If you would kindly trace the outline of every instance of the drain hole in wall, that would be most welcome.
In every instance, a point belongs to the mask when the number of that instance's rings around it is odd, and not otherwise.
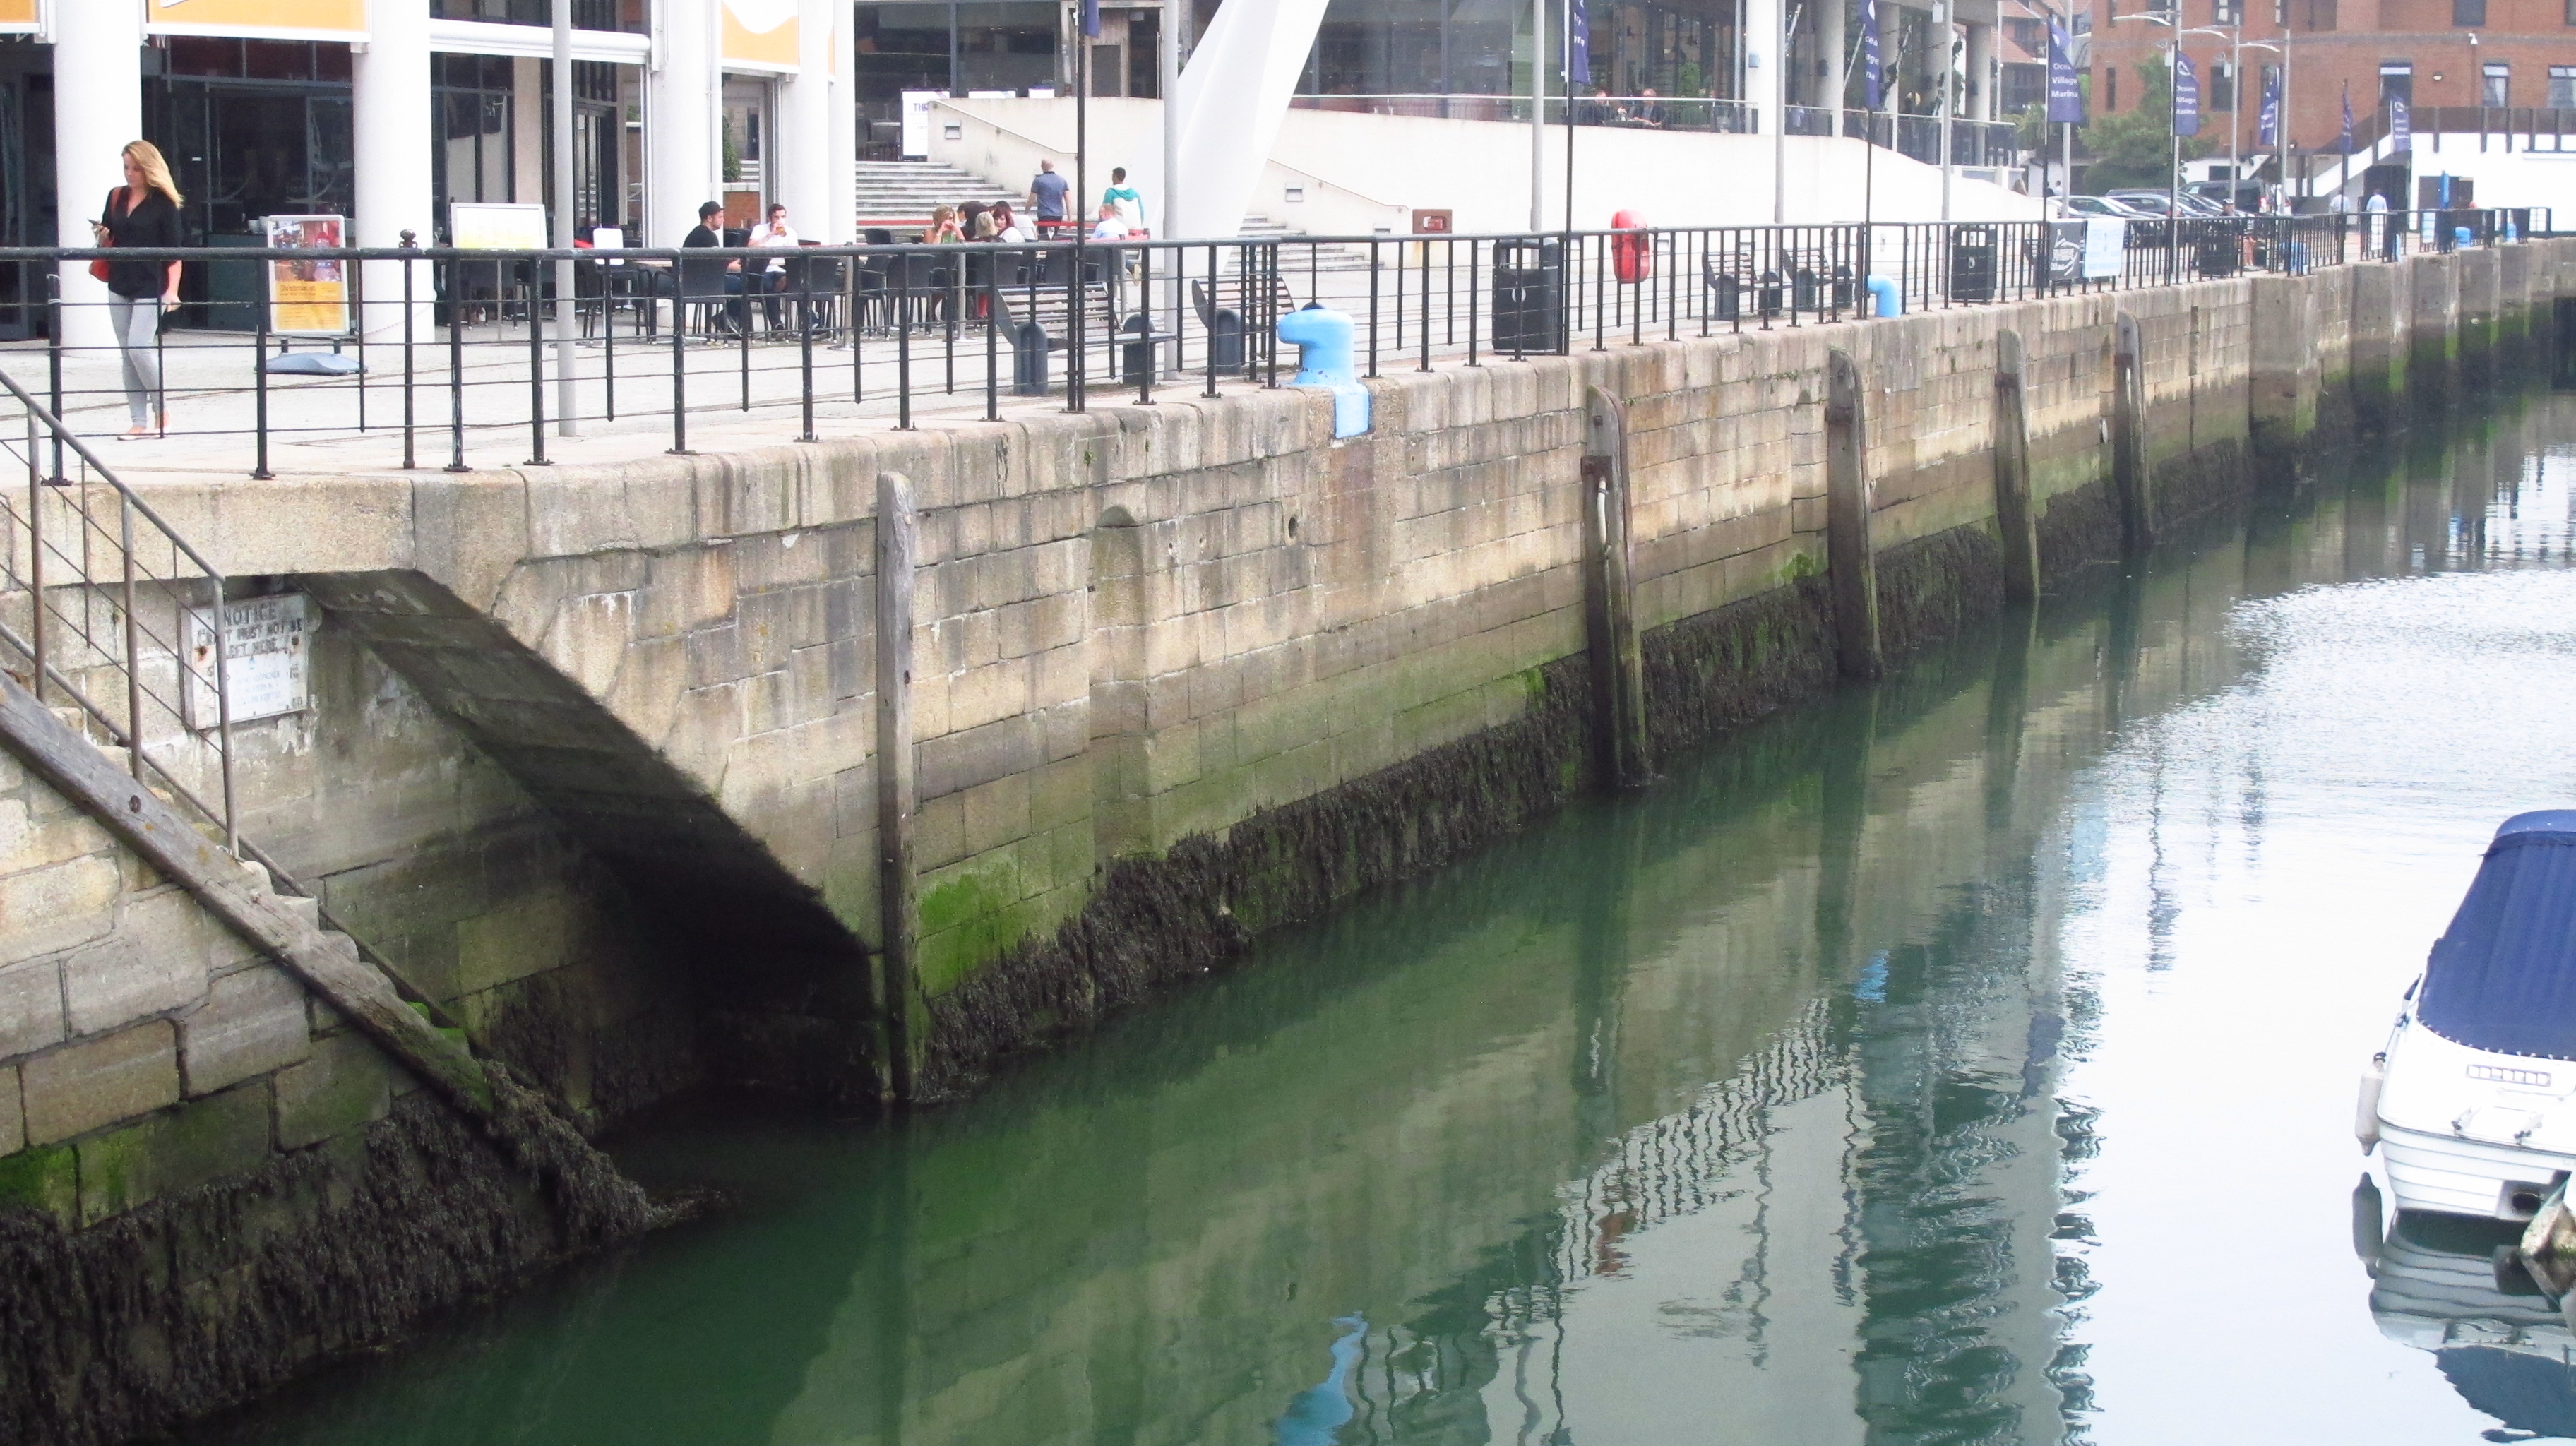
[[[1292,540],[1297,538],[1299,525],[1298,518],[1293,515],[1287,520],[1287,535]]]

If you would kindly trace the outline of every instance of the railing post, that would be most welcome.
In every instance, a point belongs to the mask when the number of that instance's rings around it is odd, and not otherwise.
[[[413,262],[406,258],[402,263],[402,363],[403,469],[408,470],[416,468],[415,345],[414,289]],[[401,246],[406,249],[417,249],[416,232],[404,229],[400,234]]]
[[[1159,367],[1159,342],[1155,329],[1151,260],[1154,246],[1149,242],[1139,247],[1138,316],[1144,324],[1139,343],[1143,349],[1143,364],[1139,376],[1139,405],[1154,406],[1153,387],[1156,373]]]
[[[269,395],[267,364],[267,346],[270,334],[271,312],[264,284],[253,303],[256,316],[254,377],[255,383],[255,467],[250,476],[256,480],[269,480],[273,475],[269,466]],[[264,271],[269,263],[261,262]]]
[[[459,263],[451,258],[447,264],[447,320],[449,364],[451,459],[444,470],[451,473],[463,473],[470,470],[465,460],[465,412],[463,364],[463,309],[460,294]]]
[[[136,611],[136,571],[132,515],[135,502],[119,488],[122,628],[124,646],[127,713],[125,719],[130,771],[139,782],[144,776],[144,746],[140,673],[140,634]],[[218,607],[217,652],[221,653],[220,611]]]
[[[811,284],[812,258],[801,258],[797,261],[799,286],[797,324],[799,332],[800,356],[800,398],[802,427],[799,440],[811,443],[818,440],[814,424],[813,349],[813,302]]]
[[[48,657],[44,569],[43,504],[45,491],[38,451],[40,444],[38,424],[32,410],[27,415],[28,533],[30,548],[29,584],[32,667],[30,689],[41,706],[45,698]]]
[[[49,268],[46,274],[48,329],[48,355],[49,409],[56,418],[63,416],[64,400],[63,373],[63,307],[59,269]],[[50,476],[56,479],[64,478],[64,442],[57,429],[52,435],[52,465]]]
[[[529,282],[527,302],[527,319],[529,342],[532,454],[525,465],[538,466],[551,465],[545,453],[544,341],[540,315],[543,268],[533,256],[529,260]]]
[[[673,280],[671,326],[672,421],[673,439],[668,455],[687,455],[686,419],[686,331],[685,320],[687,303],[680,278],[685,262],[674,260],[671,270]]]
[[[1368,378],[1376,378],[1380,376],[1379,361],[1380,242],[1373,236],[1369,244]]]

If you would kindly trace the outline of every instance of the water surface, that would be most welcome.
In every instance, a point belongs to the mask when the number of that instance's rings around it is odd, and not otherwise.
[[[212,1435],[232,1446],[1114,1443],[2478,1442],[2487,1431],[2576,1429],[2565,1331],[2487,1288],[2482,1238],[2409,1246],[2379,1292],[2354,1248],[2353,1079],[2502,815],[2576,801],[2576,577],[2565,570],[2576,490],[2576,403],[2547,399],[2447,449],[2427,444],[2278,511],[2208,524],[2132,578],[2102,573],[1869,689],[1848,689],[1683,761],[1643,798],[1586,805],[1533,834],[1264,945],[1251,961],[902,1130],[682,1112],[636,1130],[619,1153],[654,1183],[723,1185],[735,1208],[451,1321],[401,1352],[338,1370]],[[2454,1291],[2400,1289],[2449,1268]]]

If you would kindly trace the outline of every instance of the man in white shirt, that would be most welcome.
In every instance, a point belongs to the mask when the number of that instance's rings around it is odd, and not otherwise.
[[[774,202],[767,210],[765,222],[752,227],[746,243],[753,248],[794,248],[800,244],[796,232],[787,224],[787,207]],[[763,293],[763,306],[771,331],[782,329],[783,293],[787,283],[785,260],[781,258],[770,260],[763,269],[759,290]]]
[[[1128,239],[1131,229],[1122,217],[1118,206],[1114,203],[1104,203],[1099,209],[1097,222],[1090,235],[1090,239],[1100,241],[1120,241]]]

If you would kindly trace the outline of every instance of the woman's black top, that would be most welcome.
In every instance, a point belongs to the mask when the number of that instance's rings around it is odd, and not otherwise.
[[[101,211],[115,248],[142,247],[168,248],[182,245],[177,209],[160,191],[144,187],[140,200],[120,216],[117,207],[117,192],[111,192]],[[110,259],[108,287],[116,295],[134,300],[160,296],[166,291],[169,259],[129,261]]]

